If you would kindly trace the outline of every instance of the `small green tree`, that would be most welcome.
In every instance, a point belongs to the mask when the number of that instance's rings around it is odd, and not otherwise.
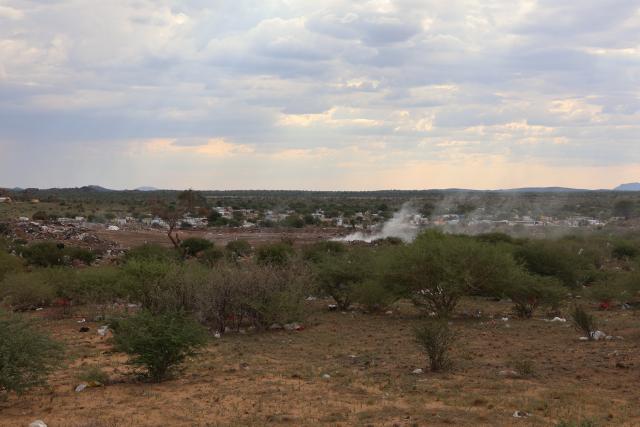
[[[59,365],[63,355],[62,346],[37,330],[33,323],[26,320],[22,316],[12,315],[0,311],[0,395],[10,392],[23,392],[32,387],[44,384],[49,373]]]
[[[531,318],[535,310],[542,305],[546,305],[556,309],[560,303],[566,296],[566,290],[560,281],[551,277],[537,277],[529,274],[523,271],[517,271],[507,285],[504,294],[512,300],[514,304],[514,310],[517,316],[523,318]]]
[[[135,315],[112,324],[116,349],[132,356],[130,360],[131,364],[145,367],[151,380],[158,382],[166,380],[172,369],[183,362],[187,356],[192,355],[195,348],[205,345],[207,340],[206,330],[198,323],[182,312],[170,312],[159,314],[153,314],[148,311],[142,311]]]
[[[208,240],[203,238],[192,237],[181,241],[180,245],[185,254],[185,255],[194,256],[214,246],[212,242]]]
[[[344,253],[337,253],[323,257],[321,262],[317,263],[315,269],[315,278],[321,292],[332,297],[340,310],[347,310],[354,301],[354,289],[366,281],[373,278],[374,272],[370,250],[365,248],[355,248]]]
[[[291,245],[284,243],[275,243],[261,246],[256,251],[256,262],[261,265],[284,266],[290,262],[295,253],[294,249]]]
[[[225,247],[231,258],[235,259],[249,256],[252,252],[252,248],[249,242],[245,240],[238,239],[238,240],[229,241]]]
[[[429,320],[415,330],[416,341],[421,345],[427,354],[429,361],[430,370],[434,372],[449,368],[451,365],[451,361],[449,357],[449,348],[456,339],[456,335],[454,331],[450,329],[447,322],[443,320]]]

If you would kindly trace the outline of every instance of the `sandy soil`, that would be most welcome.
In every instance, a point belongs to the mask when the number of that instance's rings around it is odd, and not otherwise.
[[[344,229],[307,227],[302,229],[293,229],[286,231],[281,230],[257,229],[242,230],[225,228],[218,229],[179,231],[179,238],[200,237],[213,241],[218,245],[223,246],[230,241],[239,239],[248,240],[253,246],[271,242],[280,241],[284,238],[293,239],[295,244],[305,244],[329,239],[347,233]],[[148,243],[154,243],[170,247],[171,243],[165,231],[157,230],[122,230],[118,231],[98,230],[95,234],[104,239],[114,241],[122,248],[129,248]]]
[[[0,426],[25,426],[39,418],[51,426],[253,426],[276,425],[309,426],[427,426],[455,425],[470,426],[554,426],[560,421],[593,420],[598,425],[640,426],[640,316],[629,311],[597,312],[604,331],[625,339],[593,342],[578,341],[579,334],[568,324],[546,322],[540,319],[503,321],[488,318],[508,314],[509,304],[468,299],[461,313],[482,309],[483,319],[458,317],[452,322],[460,337],[453,350],[454,370],[446,373],[413,375],[412,371],[427,364],[424,356],[412,338],[412,329],[421,321],[405,306],[390,314],[337,313],[325,311],[326,300],[310,303],[310,314],[302,332],[277,331],[231,335],[215,341],[187,363],[183,372],[174,379],[161,384],[140,383],[125,364],[126,356],[112,352],[108,339],[95,334],[99,324],[89,323],[90,333],[79,333],[77,319],[43,320],[43,326],[68,345],[70,364],[51,377],[49,388],[33,390],[21,397],[12,396],[0,405]],[[78,394],[74,390],[81,367],[97,364],[109,373],[112,382],[105,387],[88,389]],[[534,376],[527,379],[510,379],[498,375],[516,360],[531,360]],[[517,410],[531,413],[529,418],[513,418]]]

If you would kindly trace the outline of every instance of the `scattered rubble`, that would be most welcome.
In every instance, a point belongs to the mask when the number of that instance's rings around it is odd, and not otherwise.
[[[44,421],[40,420],[36,420],[29,424],[29,427],[47,427],[47,425]]]

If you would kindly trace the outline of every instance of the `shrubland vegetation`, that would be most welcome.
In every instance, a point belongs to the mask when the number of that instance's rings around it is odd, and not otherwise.
[[[571,236],[554,240],[516,239],[497,233],[476,236],[452,235],[430,230],[419,235],[411,244],[389,239],[368,244],[351,244],[329,241],[297,248],[286,241],[254,247],[239,239],[222,248],[204,239],[185,239],[175,250],[149,244],[132,249],[112,265],[90,266],[94,259],[78,250],[46,242],[23,246],[4,241],[0,255],[0,298],[4,306],[15,312],[60,305],[66,313],[78,305],[93,306],[104,316],[114,303],[134,304],[135,310],[109,313],[116,350],[129,354],[131,363],[145,368],[150,380],[161,381],[206,342],[206,336],[250,329],[259,332],[306,320],[306,299],[311,296],[332,298],[338,311],[358,310],[374,315],[401,301],[411,302],[426,321],[414,334],[420,346],[424,348],[432,372],[451,367],[448,351],[457,335],[447,322],[456,316],[462,298],[509,299],[513,304],[513,314],[521,318],[559,314],[563,309],[586,337],[593,337],[595,318],[581,305],[575,305],[575,297],[581,297],[584,304],[637,305],[640,288],[640,241],[637,236]],[[3,314],[0,345],[0,363],[23,364],[25,373],[3,373],[0,386],[6,391],[21,390],[40,383],[56,361],[58,347],[17,318]],[[17,357],[16,348],[24,348],[24,356]],[[82,260],[83,268],[70,260]]]

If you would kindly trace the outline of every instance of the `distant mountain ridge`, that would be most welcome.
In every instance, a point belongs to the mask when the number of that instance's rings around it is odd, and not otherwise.
[[[150,191],[159,191],[159,189],[155,187],[147,186],[142,186],[134,189],[134,191],[145,191],[143,192]]]
[[[614,191],[640,191],[640,182],[634,182],[636,183],[631,183],[623,184],[615,188]]]

